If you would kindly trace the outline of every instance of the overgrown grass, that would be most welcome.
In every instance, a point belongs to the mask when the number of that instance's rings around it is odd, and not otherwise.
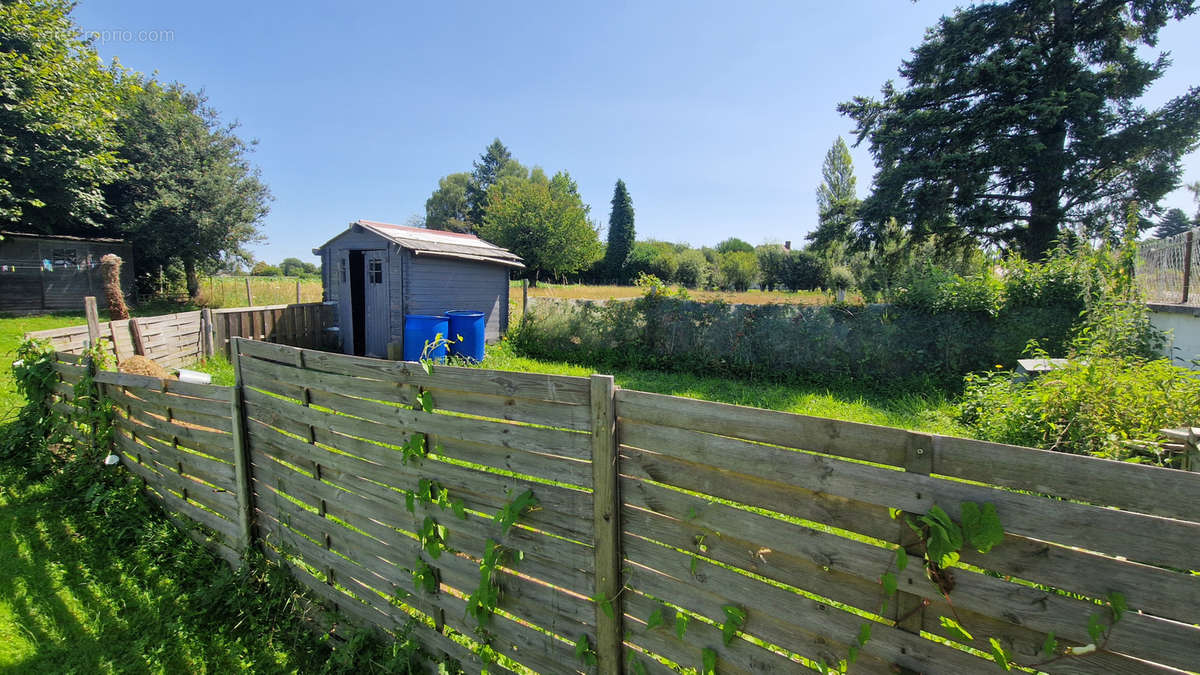
[[[254,305],[292,304],[296,302],[296,283],[300,282],[300,297],[302,302],[319,302],[322,297],[322,283],[320,279],[302,279],[291,277],[211,277],[200,280],[200,298],[201,304],[215,308],[249,307],[246,291],[246,280],[250,279],[250,287]]]
[[[851,421],[883,425],[955,436],[971,436],[970,431],[956,421],[957,411],[955,404],[941,389],[931,386],[919,390],[907,389],[887,391],[861,385],[848,380],[826,385],[766,382],[752,379],[705,377],[692,374],[628,369],[610,371],[619,387]],[[582,376],[600,372],[593,368],[570,363],[541,360],[520,355],[505,341],[488,348],[482,368]]]

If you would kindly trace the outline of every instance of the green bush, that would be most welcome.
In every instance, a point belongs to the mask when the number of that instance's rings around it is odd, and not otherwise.
[[[960,410],[961,419],[985,440],[1109,458],[1163,464],[1164,460],[1151,451],[1139,450],[1129,441],[1151,441],[1159,437],[1158,429],[1190,425],[1200,418],[1200,373],[1172,365],[1166,359],[1148,360],[1127,357],[1097,356],[1074,361],[1028,382],[1008,371],[982,372],[968,375]]]

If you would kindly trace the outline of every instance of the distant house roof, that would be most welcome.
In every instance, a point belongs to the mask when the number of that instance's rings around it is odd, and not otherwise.
[[[367,220],[359,220],[350,224],[349,230],[360,228],[374,233],[418,255],[453,258],[494,263],[517,268],[524,268],[520,257],[503,248],[490,243],[470,234],[404,226]],[[312,251],[315,255],[345,233],[345,231]]]
[[[123,239],[116,238],[96,237],[84,237],[64,235],[53,235],[28,232],[21,232],[0,230],[0,237],[20,237],[74,241],[94,242],[103,243],[124,243]]]

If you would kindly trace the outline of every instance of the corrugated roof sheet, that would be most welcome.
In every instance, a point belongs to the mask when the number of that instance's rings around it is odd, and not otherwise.
[[[449,257],[496,263],[512,267],[524,268],[520,257],[503,248],[469,234],[411,227],[366,220],[359,220],[351,224],[351,228],[360,227],[412,251],[418,255],[426,254],[441,257]],[[329,245],[337,236],[316,249],[322,249]]]

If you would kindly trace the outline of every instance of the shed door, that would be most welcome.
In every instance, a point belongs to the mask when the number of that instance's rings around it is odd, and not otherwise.
[[[365,355],[382,358],[386,356],[390,325],[390,307],[388,287],[387,258],[387,250],[369,250],[363,252],[364,275],[365,335]]]

